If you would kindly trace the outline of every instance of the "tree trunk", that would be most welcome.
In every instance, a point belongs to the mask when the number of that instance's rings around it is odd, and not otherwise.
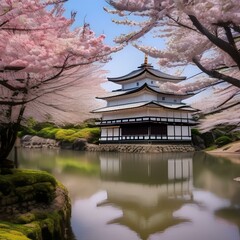
[[[9,124],[4,124],[0,125],[0,168],[11,168],[15,165],[13,165],[13,161],[9,161],[7,158],[9,154],[13,148],[17,137],[17,133],[19,128],[19,125],[15,123],[7,123]]]

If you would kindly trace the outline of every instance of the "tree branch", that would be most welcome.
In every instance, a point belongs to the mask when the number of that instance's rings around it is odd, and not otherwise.
[[[215,70],[209,70],[204,67],[196,58],[193,58],[192,61],[196,64],[199,69],[200,69],[205,73],[214,78],[221,79],[239,88],[240,88],[240,80],[226,75],[219,72]]]
[[[233,36],[231,30],[228,26],[225,26],[224,29],[226,33],[227,38],[229,43],[237,50]]]
[[[197,18],[193,15],[188,15],[190,19],[196,28],[204,35],[214,44],[225,52],[230,55],[233,60],[235,61],[238,66],[239,70],[240,68],[240,55],[239,53],[232,45],[225,41],[219,38],[214,35],[199,22]]]
[[[206,116],[221,112],[235,106],[239,105],[239,102],[235,103],[232,103],[232,104],[219,109],[214,110],[208,113],[204,114]]]
[[[17,91],[25,93],[27,90],[27,88],[25,87],[15,87],[7,83],[7,80],[0,80],[0,85],[1,85],[6,88],[12,91]]]
[[[175,19],[169,15],[167,15],[167,17],[176,23],[177,23],[177,25],[188,29],[192,31],[198,32],[199,33],[197,30],[186,25]]]

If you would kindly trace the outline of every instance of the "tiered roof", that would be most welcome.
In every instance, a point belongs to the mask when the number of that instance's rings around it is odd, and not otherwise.
[[[169,109],[179,110],[179,109],[187,111],[196,111],[196,110],[183,103],[166,103],[155,101],[141,101],[143,102],[125,104],[113,106],[105,107],[98,109],[94,110],[93,113],[99,113],[117,111],[143,107],[150,106],[161,107]]]
[[[146,78],[150,78],[151,80],[160,81],[173,82],[177,83],[181,81],[186,79],[186,77],[176,76],[169,75],[162,72],[153,68],[152,64],[148,64],[147,58],[145,55],[145,61],[137,70],[133,71],[126,75],[120,77],[112,78],[108,78],[109,81],[119,84],[122,84]],[[149,106],[156,107],[161,107],[175,110],[179,109],[187,111],[196,111],[184,103],[177,103],[162,101],[158,101],[152,100],[150,101],[143,101],[135,103],[130,103],[114,106],[109,106],[94,110],[93,113],[99,113],[116,111]],[[143,85],[129,89],[121,89],[108,93],[104,96],[96,98],[102,99],[107,101],[116,98],[146,91],[163,95],[174,96],[180,97],[182,101],[183,100],[194,95],[193,93],[178,93],[167,91],[163,91],[157,86],[150,86],[145,82]]]
[[[186,98],[195,95],[192,93],[178,93],[167,91],[163,91],[159,88],[150,86],[146,83],[141,86],[140,87],[128,90],[124,90],[116,91],[108,93],[105,96],[99,97],[96,98],[101,99],[108,100],[106,99],[117,97],[131,94],[139,92],[144,90],[148,90],[148,91],[160,94],[167,95],[181,96],[184,100]]]
[[[112,78],[108,78],[108,80],[115,83],[120,84],[123,82],[125,82],[133,79],[134,78],[141,77],[143,78],[147,76],[152,76],[152,77],[164,80],[178,82],[186,79],[186,77],[180,76],[175,76],[164,73],[158,70],[154,69],[152,65],[146,62],[139,67],[138,67],[139,69],[133,71],[123,76]]]

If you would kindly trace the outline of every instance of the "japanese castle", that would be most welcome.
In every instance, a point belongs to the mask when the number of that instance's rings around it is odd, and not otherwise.
[[[182,102],[184,100],[192,96],[192,94],[181,94],[160,89],[162,83],[170,82],[177,83],[186,79],[185,77],[172,76],[155,69],[148,62],[147,56],[145,56],[145,62],[137,69],[124,76],[113,78],[108,78],[108,81],[121,85],[121,89],[115,90],[104,96],[96,98],[107,101],[107,106],[93,111],[93,113],[101,113],[102,117],[100,122],[98,123],[101,128],[100,144],[115,143],[153,143],[191,142],[191,127],[196,124],[192,117],[192,113],[194,109]]]

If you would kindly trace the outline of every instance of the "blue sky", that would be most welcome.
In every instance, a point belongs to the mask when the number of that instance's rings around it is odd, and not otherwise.
[[[104,0],[68,0],[68,2],[64,4],[66,11],[65,15],[70,16],[70,11],[77,11],[77,16],[75,26],[81,26],[84,22],[89,23],[92,30],[98,35],[102,33],[106,35],[106,43],[110,45],[114,45],[113,38],[123,33],[128,32],[128,27],[117,25],[110,20],[116,16],[114,16],[105,12],[102,7],[108,7],[108,3]],[[127,46],[126,48],[112,55],[112,60],[103,67],[110,72],[106,75],[109,77],[115,77],[123,75],[128,73],[134,70],[143,63],[144,59],[144,54],[135,48],[131,46]],[[148,42],[157,46],[161,45],[160,40],[151,38],[147,38],[143,41],[148,43]],[[155,68],[166,72],[165,70],[161,69],[159,65],[156,64],[157,60],[149,57],[149,63],[151,63]],[[184,75],[188,77],[194,74],[197,71],[190,68],[185,71]]]
[[[84,21],[90,24],[90,26],[94,31],[97,35],[102,34],[106,34],[106,43],[112,46],[114,45],[113,39],[117,36],[126,31],[126,27],[114,24],[111,20],[114,16],[105,12],[102,8],[109,5],[103,0],[70,0],[65,4],[66,14],[70,14],[71,10],[77,11],[77,17],[75,25],[78,26],[83,25]],[[109,70],[108,76],[111,77],[119,76],[123,74],[126,74],[131,71],[134,70],[143,63],[144,58],[144,54],[138,50],[131,46],[127,46],[125,49],[119,52],[112,55],[112,61],[106,64],[105,69]],[[157,60],[149,60],[152,62]]]

